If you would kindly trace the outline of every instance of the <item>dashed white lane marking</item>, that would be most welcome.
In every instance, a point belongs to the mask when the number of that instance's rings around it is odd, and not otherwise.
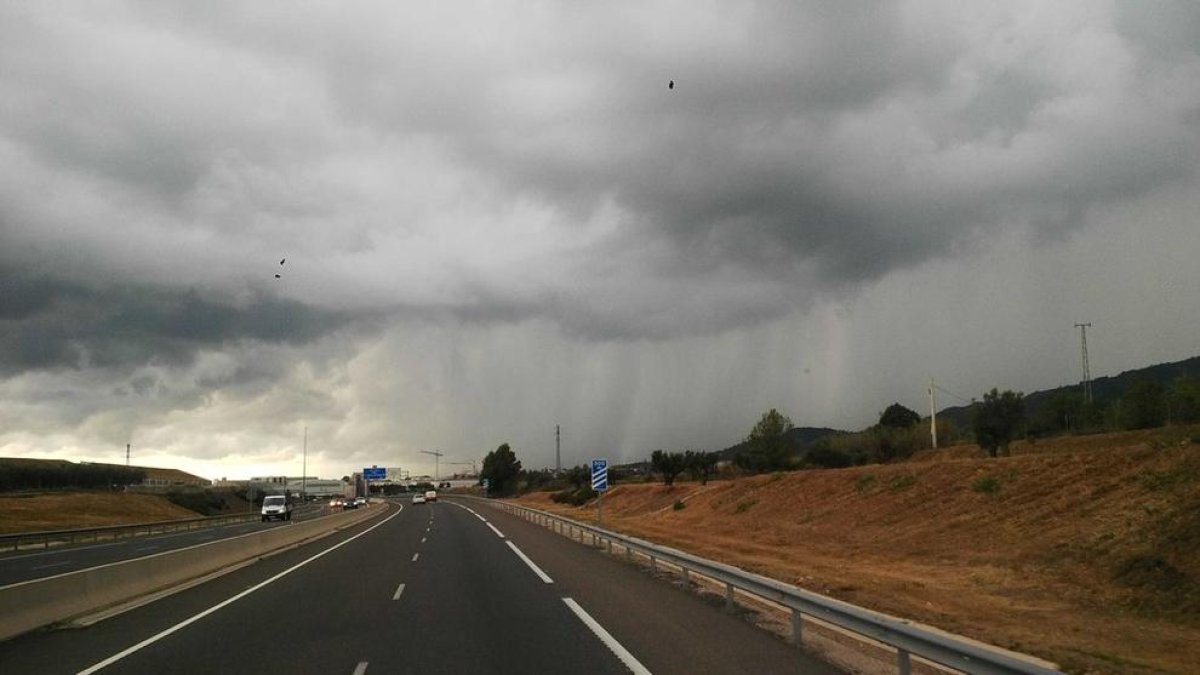
[[[398,600],[404,591],[407,584],[400,583],[398,587],[393,596],[393,600]]]
[[[414,553],[413,557],[412,558],[412,562],[416,562],[417,561],[419,557],[419,553]]]
[[[490,523],[486,523],[489,528],[499,537],[504,540],[505,535],[494,526]]]
[[[368,662],[363,661],[358,663],[352,675],[363,675],[366,671],[368,666]]]
[[[147,547],[142,547],[134,549],[135,552],[139,553],[156,550],[160,547],[157,546],[151,546]]]
[[[576,615],[617,657],[634,675],[651,675],[650,671],[644,666],[577,603],[572,598],[563,598],[564,602]]]
[[[395,514],[357,534],[342,541],[275,575],[195,615],[84,670],[80,671],[77,675],[90,675],[166,637],[250,594],[274,582],[333,551],[369,533],[402,513],[402,508]]]
[[[523,561],[547,584],[553,583],[553,580],[530,559],[510,540],[506,540],[507,544],[519,558]]]
[[[423,537],[421,540],[421,543],[426,543],[427,539],[427,537]]]

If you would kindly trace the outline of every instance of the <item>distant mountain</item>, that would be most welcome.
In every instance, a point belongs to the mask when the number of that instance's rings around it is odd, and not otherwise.
[[[787,432],[786,436],[802,451],[807,449],[818,440],[825,437],[845,434],[849,432],[829,428],[795,427]],[[748,442],[745,441],[720,451],[720,457],[724,460],[731,460],[740,452],[747,448]]]
[[[1104,376],[1092,380],[1092,393],[1094,401],[1102,406],[1121,397],[1134,382],[1145,379],[1167,386],[1181,376],[1200,376],[1200,356],[1177,362],[1160,364],[1140,369],[1125,371],[1116,376]],[[1035,419],[1052,397],[1059,393],[1080,392],[1080,384],[1076,384],[1053,389],[1033,392],[1025,394],[1026,419]],[[977,403],[961,406],[948,407],[937,412],[938,418],[951,420],[957,428],[964,429],[971,426],[974,407]]]

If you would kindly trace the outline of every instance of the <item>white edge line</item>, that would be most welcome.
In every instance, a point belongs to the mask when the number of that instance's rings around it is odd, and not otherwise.
[[[554,581],[530,559],[510,540],[506,540],[506,543],[520,559],[526,563],[542,580],[543,582],[549,584]]]
[[[395,593],[394,592],[393,600],[399,600],[399,599],[404,591],[407,584],[401,583],[398,587]]]
[[[486,523],[487,525],[496,535],[502,539],[505,539],[505,535],[500,531],[491,523]]]
[[[76,675],[89,675],[117,662],[130,655],[168,636],[277,580],[370,532],[401,514],[401,509],[394,514],[360,533],[338,543],[279,573],[207,609],[98,663],[80,672]]]
[[[650,671],[644,666],[576,602],[572,598],[564,597],[563,601],[577,616],[617,657],[634,675],[651,675]]]

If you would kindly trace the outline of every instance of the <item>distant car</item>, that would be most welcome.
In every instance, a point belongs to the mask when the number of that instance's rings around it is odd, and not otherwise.
[[[358,504],[355,499],[350,499],[348,498],[343,501],[343,509],[358,509]]]
[[[342,506],[342,499],[335,498],[330,500],[329,505],[330,508],[337,508]]]
[[[356,506],[368,506],[368,500],[364,497],[359,497],[354,500]]]
[[[292,516],[293,506],[285,495],[269,495],[264,498],[261,510],[261,519],[264,522],[274,519],[285,520],[291,520]]]
[[[425,497],[426,501],[431,502],[437,502],[437,492],[433,490],[425,491]]]
[[[426,503],[426,499],[425,495],[419,493],[412,496],[412,504],[422,504]]]

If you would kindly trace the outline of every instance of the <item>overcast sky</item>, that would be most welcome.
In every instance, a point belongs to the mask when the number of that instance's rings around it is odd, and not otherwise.
[[[209,478],[299,474],[306,426],[309,474],[335,478],[371,464],[432,473],[431,449],[444,452],[444,473],[508,441],[528,468],[554,465],[554,425],[563,425],[563,464],[643,459],[654,449],[720,449],[741,440],[764,411],[775,406],[799,425],[861,429],[894,400],[927,414],[927,378],[967,398],[994,387],[1031,391],[1079,381],[1079,321],[1087,321],[1093,377],[1200,354],[1200,10],[1194,2],[518,2],[0,2],[0,455],[122,462],[129,442],[135,464],[179,467]]]

